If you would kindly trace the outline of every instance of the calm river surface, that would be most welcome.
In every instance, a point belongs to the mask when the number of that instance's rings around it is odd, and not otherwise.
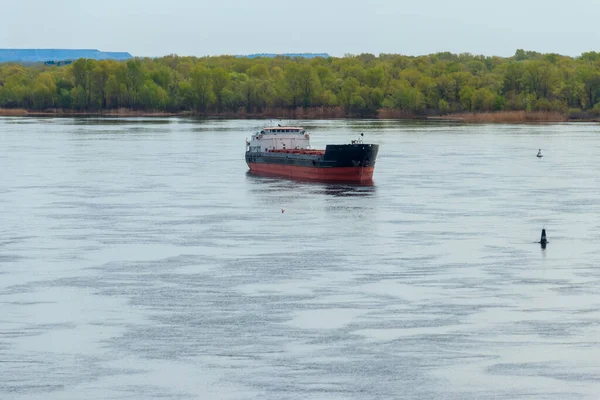
[[[244,140],[268,121],[205,121],[190,119],[104,119],[0,118],[0,399],[597,399],[600,393],[600,124],[472,125],[383,121],[302,121],[317,148],[333,142],[348,142],[364,131],[365,140],[381,144],[372,188],[308,183],[249,176],[244,160]],[[544,227],[550,243],[544,251],[536,244]],[[540,147],[545,157],[534,157]]]

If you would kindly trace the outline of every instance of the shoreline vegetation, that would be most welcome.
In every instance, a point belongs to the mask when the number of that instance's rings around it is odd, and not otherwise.
[[[308,58],[279,56],[275,57],[240,58],[235,56],[197,57],[166,56],[159,58],[138,58],[122,61],[110,60],[78,59],[67,65],[0,63],[0,116],[109,117],[156,117],[185,116],[212,118],[303,119],[330,119],[353,118],[442,120],[481,123],[571,122],[600,122],[600,53],[588,52],[576,57],[540,53],[518,49],[512,57],[490,57],[482,55],[439,53],[422,56],[409,56],[394,54],[367,54]]]
[[[344,119],[349,117],[339,108],[326,109],[322,108],[290,110],[289,109],[265,110],[260,113],[247,113],[243,111],[238,113],[207,113],[201,114],[191,111],[173,112],[144,110],[120,109],[112,110],[82,111],[55,109],[39,110],[13,109],[0,108],[0,117],[12,116],[17,117],[92,117],[105,118],[118,117],[122,118],[131,117],[199,117],[217,119],[275,119],[294,120],[317,119]],[[557,112],[531,111],[506,111],[459,113],[435,116],[421,116],[408,113],[402,110],[394,109],[381,109],[372,119],[423,120],[449,121],[483,123],[523,123],[532,122],[539,123],[546,122],[550,123],[557,122],[600,122],[600,117],[572,118]]]

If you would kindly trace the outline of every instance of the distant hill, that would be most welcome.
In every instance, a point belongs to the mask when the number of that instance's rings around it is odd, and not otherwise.
[[[240,55],[236,57],[243,58],[253,58],[264,57],[273,58],[279,56],[289,57],[294,58],[294,57],[309,58],[313,58],[318,57],[327,58],[330,56],[326,53],[286,53],[282,54],[270,53],[256,53],[258,54]]]
[[[115,60],[124,60],[132,58],[131,54],[127,52],[104,52],[93,49],[0,49],[0,62],[41,62],[56,61],[75,60],[81,58],[86,58],[98,60],[112,59]]]

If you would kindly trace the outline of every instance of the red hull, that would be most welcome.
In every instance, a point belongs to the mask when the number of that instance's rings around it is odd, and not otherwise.
[[[374,167],[341,167],[319,168],[276,164],[254,163],[249,163],[250,172],[263,175],[284,177],[294,179],[341,182],[351,182],[362,183],[371,182],[373,177]]]

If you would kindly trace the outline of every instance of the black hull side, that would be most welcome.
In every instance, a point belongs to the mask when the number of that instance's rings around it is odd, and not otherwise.
[[[364,144],[359,144],[327,145],[324,156],[324,161],[326,162],[331,161],[336,163],[335,167],[374,167],[378,153],[379,145],[375,144]]]

